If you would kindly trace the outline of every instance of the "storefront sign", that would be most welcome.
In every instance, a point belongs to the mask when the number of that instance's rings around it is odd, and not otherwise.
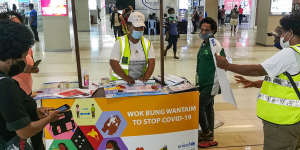
[[[45,128],[46,149],[56,148],[60,146],[64,146],[70,149],[76,147],[76,149],[90,149],[101,150],[108,149],[133,150],[138,150],[147,149],[152,150],[166,148],[171,150],[175,149],[180,150],[194,150],[198,149],[197,144],[198,127],[199,95],[198,91],[178,94],[168,95],[131,97],[107,99],[103,98],[89,99],[60,99],[42,100],[43,107],[51,107],[56,108],[66,104],[71,106],[72,117],[62,118],[62,122],[52,123]]]
[[[67,1],[65,0],[41,0],[41,6],[42,12],[42,16],[67,16],[68,14],[68,10]]]
[[[287,14],[292,12],[293,2],[293,0],[271,0],[271,14],[276,15],[282,15]]]
[[[234,7],[236,4],[239,8],[240,4],[243,9],[243,14],[250,14],[251,12],[252,0],[224,0],[224,4],[225,8],[227,14],[231,12],[231,11]]]

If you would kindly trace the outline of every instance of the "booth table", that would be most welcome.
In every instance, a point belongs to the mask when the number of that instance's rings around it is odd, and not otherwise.
[[[57,122],[47,125],[44,130],[45,136],[46,149],[59,149],[59,146],[65,146],[72,150],[80,149],[85,150],[93,149],[102,150],[108,149],[116,146],[121,150],[158,150],[162,149],[177,150],[196,150],[198,141],[198,124],[199,96],[199,92],[187,92],[183,93],[151,96],[143,96],[116,98],[91,98],[69,99],[41,99],[42,107],[50,107],[57,108],[63,105],[67,104],[71,107],[70,111],[66,112],[64,117]]]

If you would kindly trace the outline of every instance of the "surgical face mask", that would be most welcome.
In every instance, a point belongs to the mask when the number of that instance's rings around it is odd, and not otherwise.
[[[20,61],[16,61],[16,63],[12,64],[8,73],[9,76],[12,77],[24,72],[24,71],[26,64],[23,60],[18,60]]]
[[[289,42],[291,38],[288,40],[284,42],[285,36],[286,38],[287,33],[282,37],[280,39],[280,44],[282,48],[289,48],[290,46],[290,42]]]
[[[139,31],[133,30],[131,35],[134,39],[138,40],[142,38],[141,37],[143,36],[143,31]]]
[[[171,17],[175,18],[176,16],[176,14],[170,14],[170,18]]]
[[[199,33],[201,34],[199,35],[202,40],[206,40],[212,36],[214,34],[210,33],[203,34]]]

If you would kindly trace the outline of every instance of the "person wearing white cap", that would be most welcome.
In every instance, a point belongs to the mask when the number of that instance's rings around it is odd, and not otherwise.
[[[118,38],[112,50],[110,60],[110,65],[112,69],[111,80],[118,80],[122,79],[126,81],[130,84],[134,84],[136,80],[146,81],[152,76],[155,66],[155,59],[154,50],[152,45],[149,40],[144,37],[143,35],[145,28],[145,18],[143,14],[139,12],[135,11],[136,12],[132,12],[128,19],[127,28],[128,26],[128,35],[123,36]]]

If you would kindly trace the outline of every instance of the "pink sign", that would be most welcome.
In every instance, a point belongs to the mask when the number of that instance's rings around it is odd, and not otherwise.
[[[42,16],[67,16],[68,14],[68,8],[67,1],[65,0],[41,0]]]
[[[250,14],[251,12],[251,4],[252,6],[251,0],[224,0],[224,4],[226,12],[230,13],[231,11],[234,7],[236,4],[239,7],[241,5],[244,11],[242,12],[245,14]]]

